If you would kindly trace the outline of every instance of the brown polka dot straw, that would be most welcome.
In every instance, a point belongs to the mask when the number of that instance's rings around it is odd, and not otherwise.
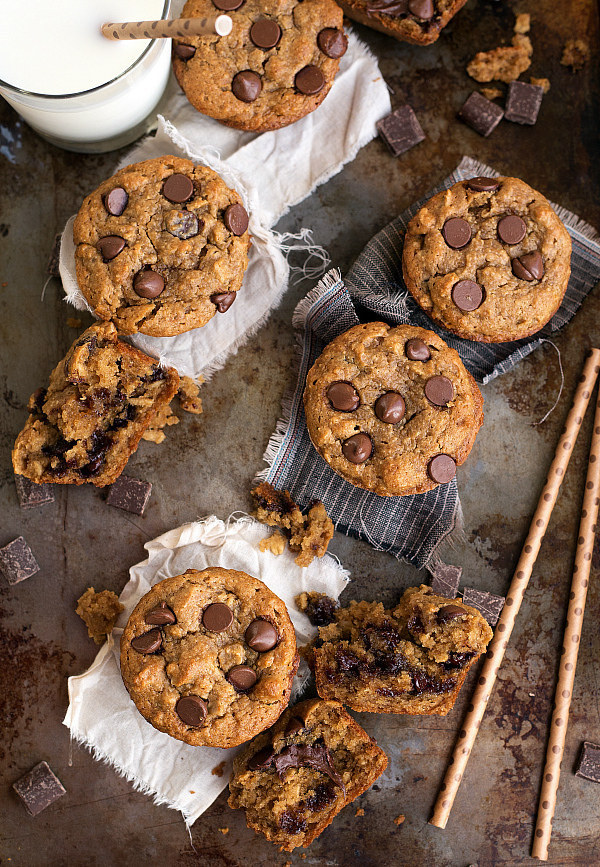
[[[232,19],[226,15],[217,15],[206,18],[183,18],[168,20],[153,21],[106,23],[102,25],[101,32],[109,40],[130,40],[134,39],[187,37],[208,34],[228,35],[232,29]]]
[[[594,431],[592,439],[579,533],[575,557],[570,598],[562,645],[563,651],[561,658],[552,719],[551,723],[534,840],[532,848],[532,856],[547,861],[561,767],[564,749],[580,639],[598,514],[598,494],[600,490],[600,462],[596,459],[600,454],[600,399],[596,407]]]
[[[472,698],[472,710],[467,712],[453,754],[454,764],[447,769],[443,782],[445,788],[436,801],[430,823],[444,829],[461,781],[455,775],[462,778],[507,646],[526,589],[577,437],[598,372],[600,360],[600,349],[592,349],[586,360],[581,378],[576,391],[572,407],[567,418],[564,431],[557,445],[554,458],[532,520],[527,538],[507,594],[512,601],[503,608],[496,631],[487,651],[479,679]],[[591,501],[599,492],[591,490],[585,507],[591,512]],[[576,653],[577,644],[568,642]]]

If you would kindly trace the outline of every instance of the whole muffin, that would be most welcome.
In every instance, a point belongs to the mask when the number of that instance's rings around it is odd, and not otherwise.
[[[225,313],[236,299],[248,261],[248,217],[240,197],[211,169],[174,156],[166,156],[129,165],[104,182],[85,199],[74,222],[75,263],[78,285],[96,316],[113,322],[121,334],[143,333],[154,336],[172,336],[204,325],[217,313]]]
[[[430,318],[460,337],[481,342],[505,342],[524,338],[538,331],[550,320],[561,304],[570,276],[571,238],[546,198],[519,179],[507,177],[488,178],[480,177],[460,182],[434,196],[417,213],[408,225],[403,250],[403,276],[410,293]]]
[[[213,16],[221,11],[231,16],[234,28],[228,36],[204,35],[173,42],[173,68],[178,81],[192,105],[200,112],[238,129],[259,132],[278,129],[294,122],[317,108],[330,90],[342,56],[347,49],[347,40],[343,32],[343,12],[333,0],[203,0],[188,0],[182,12],[183,17],[200,18]]]
[[[241,744],[274,723],[288,704],[292,681],[298,665],[295,634],[284,603],[260,581],[243,572],[214,567],[202,571],[190,570],[157,583],[139,602],[130,617],[121,639],[121,671],[124,683],[138,710],[155,728],[189,744],[227,748]]]
[[[379,321],[353,327],[329,343],[307,374],[304,402],[308,432],[317,450],[335,472],[354,485],[384,496],[402,496],[426,492],[454,478],[456,467],[466,460],[483,420],[483,398],[475,381],[465,368],[458,354],[433,332],[408,325],[390,326]]]

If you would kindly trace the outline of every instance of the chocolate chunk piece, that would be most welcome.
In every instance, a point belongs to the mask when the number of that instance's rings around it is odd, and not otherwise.
[[[131,647],[139,653],[144,654],[152,654],[159,650],[162,646],[162,634],[160,628],[154,628],[143,634],[135,637],[131,641]]]
[[[464,604],[472,606],[479,610],[491,626],[495,626],[503,609],[505,601],[504,597],[494,595],[485,591],[480,591],[473,588],[465,587],[463,595],[463,600]]]
[[[501,218],[497,225],[497,232],[501,241],[509,245],[514,245],[521,242],[525,236],[527,231],[525,221],[519,216],[512,213]]]
[[[19,797],[30,815],[35,816],[47,808],[59,798],[66,794],[66,790],[45,761],[42,761],[24,776],[14,783],[12,787]]]
[[[435,10],[433,0],[409,0],[408,5],[409,11],[416,17],[422,20],[429,20],[434,16]]]
[[[419,122],[411,106],[404,105],[376,123],[379,134],[385,142],[393,155],[398,156],[416,145],[425,139],[425,135]]]
[[[106,210],[110,215],[119,216],[123,213],[128,203],[129,198],[127,193],[124,188],[119,186],[114,188],[103,197],[103,203]]]
[[[218,313],[224,313],[229,309],[236,299],[237,292],[231,292],[227,293],[217,293],[210,296],[210,300],[216,307]]]
[[[233,613],[229,607],[224,603],[219,602],[209,605],[204,611],[202,617],[202,624],[207,630],[215,633],[219,633],[225,631],[230,626],[233,621]]]
[[[467,183],[468,188],[476,192],[494,192],[499,188],[500,184],[498,179],[480,176],[470,179]]]
[[[195,727],[201,725],[207,714],[207,704],[201,697],[193,695],[188,695],[180,698],[177,702],[175,708],[177,714],[181,720],[187,725]]]
[[[170,625],[176,623],[176,616],[170,607],[163,601],[160,605],[151,610],[145,615],[144,619],[147,624],[159,626]]]
[[[198,235],[200,226],[198,219],[195,214],[185,210],[171,210],[165,216],[165,226],[169,233],[181,240],[186,240]]]
[[[226,227],[230,231],[236,236],[240,236],[244,234],[248,228],[249,220],[248,215],[244,207],[240,203],[235,203],[228,206],[224,213],[223,220]]]
[[[165,197],[171,202],[177,204],[186,202],[193,197],[194,187],[192,180],[186,175],[179,173],[175,173],[167,178],[163,185],[162,192]]]
[[[458,117],[465,123],[481,135],[485,137],[489,136],[498,125],[504,115],[504,111],[496,104],[487,99],[481,94],[475,90],[467,99],[458,113]]]
[[[439,374],[428,379],[424,388],[424,392],[427,399],[433,406],[446,407],[453,399],[455,395],[454,387],[451,381],[446,377]]]
[[[532,125],[536,123],[544,92],[542,87],[520,81],[513,81],[509,85],[505,108],[505,116],[506,120],[524,125]]]
[[[428,568],[432,576],[431,587],[432,593],[448,598],[455,598],[458,593],[458,589],[462,573],[462,568],[440,562],[429,566]]]
[[[442,229],[442,234],[447,245],[452,249],[461,249],[467,245],[471,240],[472,234],[471,228],[468,222],[461,218],[453,217],[446,220]]]
[[[196,48],[194,46],[183,43],[174,42],[173,46],[173,50],[176,56],[181,60],[186,61],[190,59],[194,56],[196,52]]]
[[[294,82],[297,91],[304,95],[315,95],[321,91],[325,84],[325,78],[323,73],[316,65],[307,65],[298,72],[295,77]]]
[[[245,632],[245,640],[249,647],[259,653],[267,652],[273,649],[278,643],[278,634],[276,628],[268,621],[261,618],[257,618],[250,623]]]
[[[374,406],[375,415],[383,422],[389,424],[396,424],[404,418],[406,407],[404,399],[400,394],[393,392],[387,392],[378,398]]]
[[[465,279],[455,283],[451,292],[451,296],[454,303],[462,312],[471,312],[480,307],[483,301],[483,290],[481,286],[474,281]]]
[[[51,276],[56,278],[60,278],[59,264],[60,260],[61,234],[57,234],[55,237],[49,259],[46,266],[46,273]]]
[[[251,70],[243,70],[234,76],[232,82],[232,91],[235,97],[241,101],[248,103],[255,101],[258,97],[262,89],[262,82],[260,76]]]
[[[281,29],[277,23],[270,19],[260,19],[253,23],[249,32],[250,38],[255,46],[264,50],[268,50],[274,48],[279,42],[281,38]]]
[[[583,742],[581,750],[575,770],[575,774],[580,777],[590,780],[600,784],[600,746],[589,742]]]
[[[454,477],[456,473],[456,464],[454,460],[451,456],[444,454],[434,456],[429,462],[428,467],[428,473],[432,480],[439,484],[445,484],[451,481]]]
[[[364,433],[359,433],[352,436],[345,441],[342,446],[342,451],[344,455],[351,463],[358,464],[364,463],[371,456],[373,449],[372,441],[368,435]]]
[[[52,484],[38,484],[23,476],[15,474],[15,483],[20,507],[24,509],[32,508],[54,502],[55,500]]]
[[[253,687],[257,681],[258,677],[254,670],[250,667],[245,665],[235,665],[227,673],[226,678],[234,687],[237,691],[242,692],[247,691]]]
[[[107,500],[108,505],[142,516],[144,512],[151,494],[152,487],[151,483],[145,482],[122,474],[111,486]]]
[[[445,624],[468,614],[465,610],[457,605],[450,604],[441,607],[438,611],[437,616],[438,621],[442,624]]]
[[[354,411],[360,405],[360,398],[358,393],[354,387],[348,382],[342,381],[335,381],[327,387],[326,395],[332,406],[336,410],[346,412]]]
[[[121,237],[117,235],[108,235],[99,240],[96,246],[102,257],[104,262],[106,263],[113,260],[125,247],[125,240]]]
[[[163,277],[159,274],[148,268],[137,273],[133,282],[133,289],[138,296],[148,299],[153,299],[159,296],[163,291],[165,287],[165,283]]]
[[[333,59],[339,59],[346,53],[348,42],[346,35],[340,30],[336,28],[325,28],[317,35],[317,43],[320,50],[327,56]]]
[[[280,779],[284,778],[285,771],[290,768],[310,767],[326,775],[337,785],[345,791],[342,779],[334,767],[328,748],[323,741],[317,741],[313,744],[293,744],[286,747],[277,754],[272,755],[270,759],[262,762],[260,769],[274,767]]]
[[[541,279],[544,275],[544,264],[540,252],[536,250],[513,259],[512,262],[512,270],[514,275],[520,279],[530,282]]]
[[[410,338],[405,345],[405,354],[410,360],[427,361],[431,358],[431,353],[426,343],[419,338]]]
[[[14,585],[36,574],[40,568],[30,548],[23,537],[19,536],[3,548],[0,548],[0,569],[4,574],[9,584]]]

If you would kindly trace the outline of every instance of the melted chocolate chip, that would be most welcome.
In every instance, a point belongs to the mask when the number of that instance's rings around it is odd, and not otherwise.
[[[105,208],[108,213],[114,216],[120,216],[124,211],[128,203],[128,193],[121,187],[115,187],[104,196],[103,203]]]
[[[235,75],[232,81],[232,92],[237,99],[246,103],[251,103],[257,99],[262,89],[262,82],[260,76],[251,70],[243,70]]]
[[[240,8],[243,4],[244,0],[213,0],[213,3],[216,8],[225,11],[234,11]]]
[[[472,235],[471,227],[467,221],[461,218],[453,217],[446,220],[442,229],[442,235],[447,245],[452,249],[462,249],[471,241]]]
[[[136,294],[140,297],[148,299],[153,299],[158,297],[164,290],[165,286],[165,282],[162,276],[156,272],[150,269],[146,269],[138,272],[134,278],[133,283],[133,288]]]
[[[351,463],[358,464],[364,463],[370,458],[373,451],[373,445],[369,436],[364,433],[358,433],[345,440],[342,446],[342,451],[344,455]]]
[[[379,397],[376,402],[374,407],[375,415],[383,422],[387,424],[396,424],[404,418],[406,409],[404,398],[400,394],[393,392],[387,392]]]
[[[453,604],[449,604],[441,607],[438,611],[437,616],[438,621],[442,624],[444,624],[463,616],[467,613],[463,608]]]
[[[470,179],[467,183],[468,188],[476,192],[492,192],[497,190],[501,184],[497,179],[480,176]]]
[[[325,28],[317,35],[317,43],[320,50],[327,56],[333,59],[339,59],[346,53],[348,42],[347,38],[343,32],[336,28]]]
[[[419,338],[410,338],[405,345],[405,355],[411,360],[426,362],[431,358],[431,353],[426,343]]]
[[[202,624],[207,630],[215,633],[219,633],[225,631],[230,626],[233,621],[233,613],[229,607],[224,603],[218,602],[210,605],[205,609],[202,615]]]
[[[530,282],[537,280],[541,280],[544,275],[544,264],[540,252],[536,250],[525,254],[512,260],[512,270],[514,275],[520,279]]]
[[[267,746],[263,748],[248,760],[247,766],[249,770],[260,770],[265,769],[270,765],[274,752],[273,747]]]
[[[201,725],[206,717],[207,713],[207,704],[201,697],[193,695],[188,695],[180,698],[176,703],[175,710],[180,719],[184,724],[194,727]]]
[[[315,788],[314,794],[310,795],[306,800],[305,807],[312,812],[315,812],[323,810],[335,801],[336,797],[335,790],[329,785],[320,782]]]
[[[527,231],[525,221],[519,216],[514,214],[510,214],[500,219],[497,225],[497,231],[499,239],[508,245],[514,245],[522,241],[525,236]]]
[[[455,395],[453,383],[446,377],[439,374],[428,379],[424,388],[424,392],[427,399],[432,405],[440,407],[446,407],[450,401],[452,401]]]
[[[131,647],[138,652],[142,654],[152,654],[159,650],[162,646],[162,634],[160,628],[156,628],[132,639],[131,643]]]
[[[276,629],[269,621],[259,618],[257,618],[250,623],[245,633],[245,640],[249,647],[259,653],[267,652],[273,649],[278,643],[278,634]]]
[[[348,382],[342,381],[334,381],[327,387],[326,395],[332,406],[336,410],[346,412],[354,411],[360,405],[360,398],[358,393],[354,387]]]
[[[248,691],[254,686],[258,679],[256,672],[251,667],[244,665],[235,665],[227,673],[226,678],[234,687],[237,691],[242,692]]]
[[[96,246],[102,257],[105,263],[113,260],[126,246],[125,241],[123,238],[117,235],[110,235],[100,238]]]
[[[321,595],[313,600],[309,599],[304,612],[313,626],[323,626],[335,621],[335,614],[338,606],[335,600],[325,595]]]
[[[450,652],[448,659],[443,665],[445,670],[459,670],[463,668],[472,660],[475,655],[475,652],[466,652],[460,653]]]
[[[325,85],[325,77],[322,71],[316,65],[307,65],[300,70],[296,75],[294,81],[296,90],[303,95],[315,95],[321,91]]]
[[[260,19],[252,24],[249,32],[250,38],[256,47],[265,50],[273,49],[279,42],[281,38],[281,28],[274,20],[266,19]]]
[[[432,0],[409,0],[408,5],[408,9],[414,16],[422,20],[429,20],[434,17],[435,9]]]
[[[178,204],[186,202],[193,197],[194,187],[192,180],[186,175],[179,173],[175,173],[166,179],[163,185],[162,193],[170,202]]]
[[[237,292],[231,292],[227,293],[218,293],[210,296],[210,300],[216,307],[218,313],[225,313],[233,304],[236,298]]]
[[[324,741],[319,740],[312,744],[291,744],[272,756],[267,762],[263,763],[261,767],[274,767],[279,777],[283,779],[286,770],[290,768],[310,767],[326,775],[337,785],[345,791],[342,779],[335,768],[329,751]]]
[[[232,232],[235,236],[240,236],[244,234],[248,227],[249,220],[248,215],[244,207],[240,203],[235,203],[228,206],[224,212],[223,221],[227,229]]]
[[[413,687],[412,693],[416,695],[427,694],[439,695],[452,691],[456,685],[456,679],[453,677],[449,677],[445,680],[438,679],[431,676],[424,671],[415,671],[411,674]]]
[[[281,813],[279,820],[279,825],[285,833],[292,835],[305,831],[307,827],[307,823],[305,819],[288,808]]]
[[[149,611],[145,616],[145,622],[151,625],[162,626],[176,623],[176,617],[172,609],[167,606],[165,602],[161,602],[160,605]]]
[[[285,730],[285,737],[292,737],[305,729],[305,724],[303,720],[298,717],[292,717],[288,723]]]
[[[439,484],[445,484],[451,481],[454,477],[456,473],[456,464],[451,456],[444,454],[439,454],[432,458],[429,463],[427,468],[430,478],[435,482]]]

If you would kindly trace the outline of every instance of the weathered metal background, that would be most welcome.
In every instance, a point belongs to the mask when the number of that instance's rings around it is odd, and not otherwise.
[[[2,545],[23,533],[41,564],[40,574],[12,589],[1,584],[2,634],[0,641],[2,863],[14,865],[125,865],[142,863],[226,867],[259,863],[375,867],[381,865],[510,865],[527,863],[532,834],[584,477],[591,418],[587,417],[469,766],[446,831],[426,824],[473,681],[472,677],[447,719],[362,715],[360,721],[391,757],[386,775],[359,802],[363,818],[350,806],[309,849],[285,856],[245,827],[242,813],[228,809],[225,793],[193,827],[193,847],[180,817],[142,794],[75,744],[71,764],[68,731],[60,724],[67,704],[67,676],[85,670],[97,652],[74,611],[75,601],[88,585],[121,591],[129,566],[142,558],[144,541],[200,515],[250,508],[248,489],[280,410],[280,400],[291,379],[294,338],[289,320],[297,300],[311,287],[305,282],[292,286],[266,326],[203,389],[205,415],[185,417],[161,446],[143,442],[128,466],[133,474],[153,482],[152,500],[143,519],[107,507],[97,489],[57,487],[56,504],[27,512],[16,504],[9,448],[24,421],[27,397],[42,382],[75,336],[56,280],[40,299],[46,261],[55,235],[83,197],[111,172],[119,154],[84,156],[65,153],[41,141],[3,102],[0,113],[0,320]],[[310,225],[336,265],[346,269],[370,237],[469,154],[523,179],[600,227],[600,177],[598,52],[577,75],[558,64],[565,39],[582,35],[598,48],[598,12],[593,0],[469,2],[434,47],[423,49],[400,44],[380,34],[357,28],[378,56],[396,106],[406,100],[414,107],[428,137],[425,142],[396,160],[377,139],[364,149],[354,162],[280,222],[282,231]],[[543,425],[534,426],[554,402],[561,381],[556,350],[548,345],[484,391],[486,420],[469,461],[459,472],[466,536],[447,559],[464,566],[466,581],[497,593],[505,593],[572,396],[586,348],[600,341],[600,294],[596,290],[556,340],[566,379],[560,405]],[[572,769],[582,739],[600,740],[600,659],[598,561],[595,557],[549,863],[599,865],[600,786],[574,777]],[[503,123],[487,141],[459,123],[454,115],[474,85],[463,70],[473,53],[510,40],[515,10],[532,12],[533,75],[549,77],[552,86],[533,129]],[[346,596],[391,600],[424,576],[363,544],[337,535],[331,547],[355,578]],[[28,817],[9,785],[41,758],[50,762],[69,794],[35,819]],[[401,813],[407,818],[399,827],[392,820]]]

